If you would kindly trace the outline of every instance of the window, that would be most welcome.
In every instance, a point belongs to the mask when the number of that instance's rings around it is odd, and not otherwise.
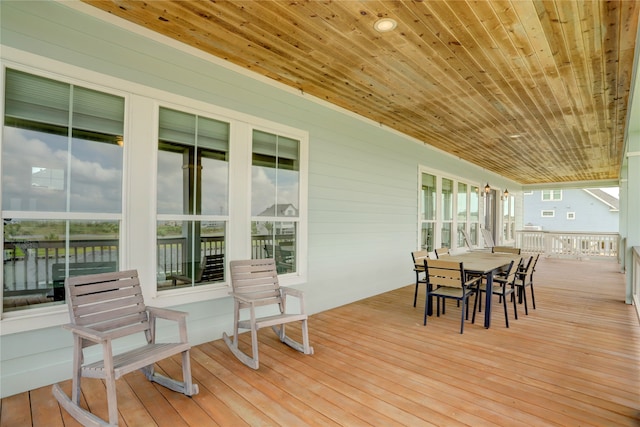
[[[467,231],[467,223],[469,214],[468,211],[468,205],[467,198],[468,200],[467,184],[458,182],[458,186],[457,197],[457,238],[456,247],[464,247],[465,243],[463,231]]]
[[[3,131],[2,161],[3,279],[3,300],[6,311],[63,304],[64,300],[64,276],[79,274],[78,263],[95,270],[100,269],[117,270],[119,261],[120,229],[122,211],[124,98],[99,91],[7,68],[5,76],[5,111]]]
[[[441,212],[441,235],[440,233],[441,240],[440,247],[453,248],[452,243],[452,232],[454,205],[453,195],[454,191],[453,180],[442,178],[441,182],[442,187],[440,204]]]
[[[252,146],[251,194],[251,241],[252,259],[275,258],[278,274],[284,274],[298,272],[298,239],[300,216],[300,141],[283,136],[253,129]]]
[[[562,200],[562,190],[542,190],[542,201],[558,201]]]
[[[226,235],[229,200],[228,194],[229,182],[229,123],[166,108],[160,108],[157,177],[157,266],[158,290],[195,286],[224,281]]]
[[[555,211],[553,210],[542,210],[541,213],[541,217],[555,217]]]
[[[503,226],[503,240],[506,242],[515,240],[515,196],[509,195],[503,198],[503,220],[502,218]]]
[[[420,231],[421,229],[420,248],[432,251],[435,249],[434,242],[434,234],[436,219],[436,178],[434,175],[423,173],[421,177],[422,182],[421,187],[421,224]]]
[[[575,212],[567,212],[567,220],[575,220],[576,216]]]
[[[468,233],[472,244],[477,244],[479,230],[479,187],[450,178],[442,177],[425,171],[420,173],[420,209],[419,228],[420,232],[419,243],[421,248],[431,251],[438,247],[445,246],[453,249],[465,246],[464,232]]]

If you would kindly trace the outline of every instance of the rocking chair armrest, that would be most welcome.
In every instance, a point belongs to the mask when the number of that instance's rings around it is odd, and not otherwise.
[[[150,316],[152,316],[168,320],[181,321],[187,317],[188,313],[182,311],[171,309],[155,307],[147,306],[146,308]]]
[[[289,287],[281,286],[280,289],[283,296],[286,295],[291,295],[302,299],[304,296],[304,292],[298,289],[293,288]]]
[[[230,292],[229,295],[243,303],[254,304],[252,303],[258,302],[262,300],[264,300],[265,299],[261,297],[259,298],[253,297],[246,294],[242,294],[233,292]]]
[[[69,330],[74,334],[78,334],[81,338],[97,343],[101,343],[106,341],[111,338],[111,334],[106,333],[89,328],[73,324],[66,324],[62,327]]]

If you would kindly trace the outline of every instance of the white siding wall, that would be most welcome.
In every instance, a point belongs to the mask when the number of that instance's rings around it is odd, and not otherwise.
[[[90,81],[99,74],[100,83],[135,94],[129,101],[152,112],[154,106],[149,100],[154,91],[173,94],[178,105],[189,99],[195,104],[205,103],[257,118],[283,124],[309,133],[308,240],[308,281],[299,287],[305,291],[308,311],[314,313],[409,284],[414,280],[409,253],[417,248],[417,173],[419,165],[450,171],[470,182],[486,183],[517,192],[516,184],[422,145],[385,128],[254,76],[187,48],[178,49],[161,43],[159,36],[152,39],[85,14],[86,9],[110,20],[114,19],[85,5],[44,1],[4,2],[0,3],[2,55],[4,59],[46,70],[53,59],[73,73],[83,69]],[[2,319],[0,327],[17,332],[0,335],[1,393],[5,396],[68,378],[71,372],[71,335],[58,326],[67,318],[61,310],[49,328],[20,331],[26,319]],[[155,281],[155,265],[151,251],[155,244],[155,214],[152,208],[155,192],[146,189],[155,181],[153,155],[149,153],[144,162],[146,150],[154,150],[153,128],[140,125],[153,122],[153,117],[142,117],[132,123],[131,133],[135,136],[128,151],[131,182],[126,199],[136,206],[129,211],[124,239],[125,266],[139,269],[144,280]],[[224,297],[197,303],[178,305],[178,309],[189,311],[189,335],[194,344],[220,338],[222,332],[231,330],[232,300]],[[133,82],[122,89],[117,87],[120,81]],[[181,304],[176,301],[159,301],[165,305]],[[310,336],[313,341],[313,323],[312,319]]]

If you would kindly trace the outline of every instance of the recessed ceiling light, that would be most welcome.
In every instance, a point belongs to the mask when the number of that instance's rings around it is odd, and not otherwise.
[[[374,28],[379,32],[386,32],[391,31],[396,28],[397,24],[398,23],[394,20],[389,18],[384,18],[379,20],[374,23]]]
[[[523,135],[519,134],[512,134],[508,136],[511,138],[514,139],[520,138]]]

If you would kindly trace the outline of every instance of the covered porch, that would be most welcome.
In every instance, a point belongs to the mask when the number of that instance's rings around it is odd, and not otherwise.
[[[640,421],[640,330],[634,306],[625,304],[625,279],[616,261],[541,258],[534,278],[537,309],[525,316],[523,306],[518,306],[520,318],[505,329],[502,310],[495,304],[491,329],[485,330],[480,322],[466,326],[463,336],[458,333],[459,319],[454,304],[449,304],[447,315],[430,319],[427,327],[422,326],[423,298],[413,308],[413,283],[385,293],[310,316],[310,338],[316,354],[306,357],[280,344],[271,331],[260,332],[261,369],[252,371],[233,358],[221,339],[197,345],[192,352],[194,381],[200,385],[200,394],[190,398],[147,382],[141,373],[130,374],[117,383],[121,426],[145,426],[338,425],[543,426],[637,426]],[[1,399],[0,426],[76,426],[76,422],[61,410],[47,386]],[[84,404],[101,417],[106,415],[105,389],[98,380],[86,380],[83,387]],[[159,369],[178,374],[179,363],[178,359],[163,362]],[[63,384],[70,391],[69,380]]]

